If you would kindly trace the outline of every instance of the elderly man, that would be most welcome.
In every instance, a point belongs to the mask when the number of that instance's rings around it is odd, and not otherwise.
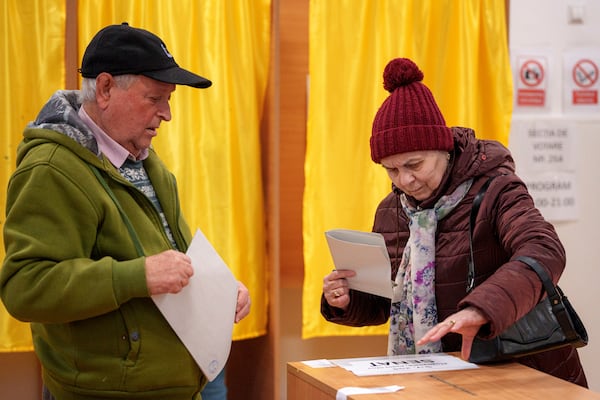
[[[179,67],[161,39],[148,31],[131,27],[125,23],[106,27],[98,32],[87,47],[82,62],[82,91],[57,91],[25,131],[23,141],[18,148],[17,167],[9,183],[4,231],[6,256],[0,277],[0,293],[7,310],[18,319],[31,322],[34,346],[42,365],[45,399],[78,400],[123,398],[134,399],[198,399],[206,379],[190,354],[152,301],[151,295],[179,292],[188,284],[193,272],[190,258],[185,254],[192,235],[181,213],[175,179],[150,146],[162,122],[171,120],[170,98],[178,84],[207,89],[211,84],[209,80]],[[248,314],[250,302],[247,289],[239,282],[236,322]]]

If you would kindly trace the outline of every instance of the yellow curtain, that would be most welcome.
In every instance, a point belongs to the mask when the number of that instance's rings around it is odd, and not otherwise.
[[[64,0],[39,0],[35,1],[5,0],[0,3],[0,41],[2,45],[0,51],[2,61],[0,65],[0,91],[4,94],[0,98],[1,131],[0,136],[0,228],[3,228],[7,181],[15,168],[16,148],[21,139],[23,130],[28,122],[34,119],[41,107],[55,90],[64,86],[64,41],[65,11]],[[24,351],[32,349],[29,324],[19,322],[10,317],[0,301],[0,351]],[[3,235],[0,235],[0,260],[4,259]]]
[[[78,3],[79,44],[80,58],[89,40],[103,26],[127,21],[133,26],[150,30],[162,38],[180,65],[212,80],[214,85],[206,91],[180,86],[172,97],[173,120],[162,125],[154,145],[161,157],[177,176],[183,210],[192,229],[201,228],[237,278],[249,288],[253,307],[249,316],[234,327],[234,339],[239,340],[266,334],[268,297],[265,219],[261,171],[260,134],[259,130],[267,84],[270,52],[270,0],[223,1],[117,0],[86,0]],[[15,165],[15,152],[26,123],[33,118],[51,94],[65,85],[64,49],[65,29],[65,0],[5,0],[0,7],[2,20],[3,61],[0,83],[5,94],[0,101],[4,127],[0,139],[2,168],[0,172],[0,228],[4,217],[6,185]],[[32,350],[29,326],[10,318],[0,303],[0,351]],[[4,257],[4,245],[0,249],[0,257]]]
[[[259,130],[267,84],[270,52],[270,0],[221,1],[121,0],[87,0],[79,2],[79,42],[81,55],[94,34],[104,26],[125,21],[132,26],[149,30],[162,38],[179,65],[213,81],[212,87],[202,90],[179,86],[171,98],[173,120],[163,124],[153,144],[161,157],[177,177],[183,211],[192,229],[200,228],[239,280],[247,286],[251,294],[252,308],[250,315],[234,327],[234,340],[266,335],[268,296],[265,217],[264,212]]]
[[[478,137],[498,140],[507,144],[512,108],[512,79],[508,51],[504,0],[398,0],[363,2],[348,0],[310,0],[309,47],[310,97],[308,115],[303,224],[305,275],[303,294],[303,338],[337,335],[387,335],[388,325],[357,328],[346,327],[326,322],[319,313],[322,279],[333,268],[323,231],[335,228],[370,230],[377,204],[390,191],[390,182],[382,168],[370,160],[369,141],[374,114],[388,94],[382,87],[382,73],[387,62],[396,57],[405,57],[413,59],[424,73],[424,82],[433,92],[448,124],[474,128]]]

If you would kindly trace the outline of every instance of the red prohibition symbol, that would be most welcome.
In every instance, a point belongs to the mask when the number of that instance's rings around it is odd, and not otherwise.
[[[524,85],[532,87],[540,85],[544,78],[544,73],[543,66],[537,61],[533,60],[529,60],[524,62],[521,68],[520,73],[520,78]]]
[[[573,68],[572,74],[575,84],[581,87],[586,88],[591,86],[595,84],[598,78],[598,68],[596,64],[592,61],[588,59],[582,59],[575,64]]]

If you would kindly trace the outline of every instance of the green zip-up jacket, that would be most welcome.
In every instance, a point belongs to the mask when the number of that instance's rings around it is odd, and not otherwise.
[[[44,382],[57,399],[68,400],[127,398],[132,399],[197,399],[206,379],[191,356],[150,298],[145,279],[145,255],[153,255],[172,248],[155,207],[147,197],[121,176],[116,168],[101,154],[91,133],[77,115],[80,105],[76,91],[59,91],[50,99],[37,118],[24,132],[24,138],[17,151],[17,168],[9,181],[4,232],[6,255],[0,274],[0,295],[9,313],[19,320],[31,322],[34,347],[42,365]],[[175,179],[152,149],[144,164],[179,249],[187,249],[192,235],[181,214]],[[142,247],[140,255],[117,207],[92,171],[90,165],[98,169],[130,220]]]

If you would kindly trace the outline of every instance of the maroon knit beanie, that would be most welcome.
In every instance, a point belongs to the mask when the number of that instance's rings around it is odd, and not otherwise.
[[[430,90],[421,82],[424,76],[415,63],[405,58],[396,58],[389,62],[383,73],[384,87],[390,94],[381,106],[374,118],[370,142],[372,160],[377,163],[387,156],[406,152],[428,150],[438,150],[449,151],[453,149],[453,135],[451,129],[447,127],[443,116],[438,107]]]

